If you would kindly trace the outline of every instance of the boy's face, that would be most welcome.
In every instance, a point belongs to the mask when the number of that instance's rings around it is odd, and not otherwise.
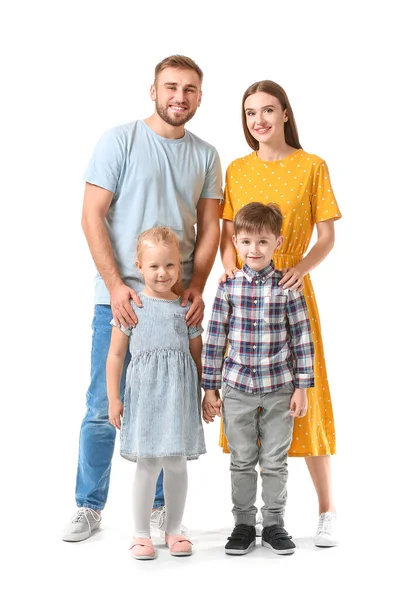
[[[282,244],[284,240],[282,236],[276,237],[269,229],[265,228],[258,232],[250,233],[244,231],[240,231],[237,236],[233,236],[233,242],[243,262],[247,264],[253,270],[259,271],[267,266],[270,262],[274,253]]]

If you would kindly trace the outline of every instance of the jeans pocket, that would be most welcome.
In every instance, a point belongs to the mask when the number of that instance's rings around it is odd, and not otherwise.
[[[229,398],[236,393],[236,390],[232,387],[226,382],[223,383],[222,394],[222,400],[224,403],[225,398]]]

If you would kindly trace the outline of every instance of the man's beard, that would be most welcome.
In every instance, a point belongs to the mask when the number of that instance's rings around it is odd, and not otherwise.
[[[181,115],[177,114],[176,118],[171,118],[169,114],[167,109],[156,101],[155,104],[156,111],[160,118],[168,124],[172,126],[181,126],[188,122],[195,114],[197,109],[186,113],[185,115]]]

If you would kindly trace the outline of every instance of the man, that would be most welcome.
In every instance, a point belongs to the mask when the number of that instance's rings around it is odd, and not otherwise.
[[[157,225],[166,225],[176,232],[180,240],[180,249],[183,259],[183,306],[190,300],[192,304],[187,316],[188,325],[201,324],[204,308],[202,293],[216,255],[219,239],[219,204],[222,198],[221,168],[218,154],[214,147],[187,131],[183,126],[194,116],[201,101],[202,71],[189,57],[175,55],[166,58],[156,66],[154,83],[149,91],[155,104],[155,112],[150,118],[110,129],[99,141],[87,169],[82,221],[82,226],[97,269],[91,364],[91,381],[87,396],[87,411],[81,427],[76,492],[77,511],[61,537],[66,541],[80,541],[86,539],[99,527],[108,492],[111,464],[115,440],[115,428],[109,423],[105,368],[111,333],[111,319],[125,327],[135,326],[137,321],[130,302],[140,303],[137,293],[144,287],[135,266],[135,248],[137,237],[142,231]],[[162,528],[165,514],[161,472],[157,485],[153,516],[153,525]],[[126,369],[130,358],[129,354],[125,361],[122,384],[124,390]]]

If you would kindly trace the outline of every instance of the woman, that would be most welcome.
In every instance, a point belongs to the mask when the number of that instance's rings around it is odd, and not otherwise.
[[[300,143],[292,109],[285,91],[273,81],[265,80],[251,85],[244,94],[242,104],[242,121],[246,141],[254,152],[231,163],[226,174],[226,187],[222,215],[221,257],[228,276],[243,265],[232,242],[234,216],[241,207],[252,201],[278,204],[284,216],[282,234],[285,239],[284,246],[273,255],[274,265],[284,273],[281,283],[284,287],[304,291],[309,313],[315,350],[315,387],[308,390],[308,411],[306,419],[296,420],[289,456],[304,456],[319,499],[319,521],[314,543],[318,546],[335,546],[339,542],[335,532],[335,511],[332,495],[330,457],[336,450],[334,422],[324,357],[318,310],[309,273],[324,260],[334,246],[334,221],[342,217],[331,187],[327,166],[322,159],[303,150]],[[305,257],[311,238],[314,226],[316,224],[317,240]],[[227,441],[221,428],[220,445],[228,453]]]

